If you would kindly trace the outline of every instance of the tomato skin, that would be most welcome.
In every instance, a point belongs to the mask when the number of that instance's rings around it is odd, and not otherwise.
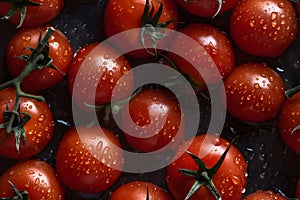
[[[69,65],[73,57],[73,50],[70,43],[66,37],[63,33],[56,29],[56,30],[50,38],[49,41],[49,55],[53,60],[52,64],[61,71],[48,67],[46,67],[40,70],[35,70],[30,73],[22,82],[21,86],[24,91],[37,91],[46,89],[54,86],[61,82],[64,78],[69,69]],[[28,50],[27,47],[31,47],[35,48],[37,46],[40,33],[41,30],[44,37],[47,27],[51,27],[48,25],[40,28],[36,27],[34,28],[20,29],[13,37],[9,42],[6,54],[7,63],[8,71],[13,77],[17,77],[22,72],[26,65],[26,61],[16,57],[26,55],[31,55],[31,51]],[[64,74],[60,73],[63,72]]]
[[[187,2],[184,1],[186,0],[176,0],[177,3],[186,10],[190,13],[196,16],[203,17],[211,17],[215,15],[217,11],[219,5],[217,0],[209,0],[203,1],[199,0]],[[217,14],[219,15],[224,13],[230,10],[235,7],[238,2],[238,0],[225,0],[223,1],[222,2],[222,6],[220,12]]]
[[[30,160],[19,163],[10,167],[7,171],[3,173],[0,179],[0,197],[12,197],[13,193],[8,181],[11,181],[17,188],[20,191],[26,190],[28,192],[29,198],[31,200],[51,199],[54,200],[63,200],[65,195],[64,190],[58,178],[54,169],[50,165],[43,161],[38,160]]]
[[[246,185],[247,179],[247,164],[243,156],[235,146],[231,146],[226,156],[224,161],[212,180],[223,200],[240,200]],[[190,146],[186,145],[183,145],[178,152],[182,153],[185,149],[197,156],[205,163],[208,168],[213,167],[217,162],[228,146],[229,142],[222,138],[211,134],[201,134],[194,137],[193,141],[189,141],[187,144],[191,142]],[[188,169],[197,170],[198,166],[194,161],[185,151],[180,157],[168,166],[166,178],[167,184],[170,191],[175,200],[181,200],[185,198],[195,181],[196,180],[181,173],[177,169]],[[211,192],[204,186],[203,186],[188,199],[191,200],[215,200],[215,198]],[[199,157],[204,154],[203,158]]]
[[[287,0],[243,0],[234,8],[230,21],[230,35],[240,49],[250,54],[266,57],[276,57],[282,54],[286,48],[290,45],[297,35],[297,19],[295,10],[291,2]]]
[[[58,16],[64,6],[64,0],[32,0],[32,2],[40,3],[42,5],[38,6],[27,6],[26,15],[26,16],[22,25],[22,27],[34,27],[38,26],[43,25],[49,22],[53,19]],[[11,4],[4,3],[0,3],[0,16],[4,15],[9,11],[12,6]],[[10,22],[17,26],[20,22],[20,13],[19,11],[9,19]]]
[[[63,138],[59,144],[58,150],[56,156],[56,164],[57,172],[63,183],[68,187],[73,190],[84,193],[95,193],[103,191],[110,187],[119,177],[121,175],[121,171],[117,170],[123,166],[123,151],[121,151],[121,146],[119,141],[113,133],[102,128],[104,135],[98,131],[98,129],[94,127],[90,128],[80,127],[74,127],[66,132]]]
[[[232,70],[235,65],[235,54],[232,46],[230,41],[226,35],[217,28],[211,25],[207,24],[199,23],[194,23],[196,24],[191,24],[178,31],[193,39],[201,45],[205,49],[201,48],[200,49],[192,47],[193,51],[190,50],[190,48],[179,35],[175,41],[170,49],[183,49],[183,52],[187,53],[184,55],[177,55],[173,53],[168,53],[167,55],[183,73],[187,74],[192,80],[198,84],[206,84],[215,83],[219,80],[214,76],[215,72],[214,71],[210,72],[210,67],[206,67],[212,65],[217,67],[220,73],[222,78],[226,77]],[[205,74],[213,74],[209,79],[209,83],[205,83],[199,72]],[[187,61],[195,60],[195,55],[199,63],[197,66],[193,66],[192,64]],[[210,58],[206,55],[209,54]]]
[[[274,193],[273,191],[269,190],[265,191],[259,190],[249,195],[242,200],[263,200],[261,199],[266,200],[287,200],[287,198],[286,198],[280,194],[278,193]]]
[[[285,100],[285,85],[281,77],[264,63],[253,63],[249,62],[249,63],[242,64],[236,67],[232,72],[226,79],[224,83],[227,101],[227,109],[229,113],[236,118],[243,121],[254,122],[261,122],[269,120],[277,116]]]
[[[21,139],[20,145],[20,149],[19,154],[16,149],[16,144],[15,140],[14,133],[11,133],[7,139],[0,145],[0,155],[6,157],[20,160],[21,159],[25,159],[33,156],[37,154],[49,143],[52,138],[54,130],[54,122],[52,117],[52,113],[46,102],[40,102],[36,100],[28,98],[21,97],[20,104],[20,112],[25,112],[29,114],[31,118],[24,126],[26,133],[26,142],[23,147],[23,139]],[[9,110],[13,110],[14,105],[16,96],[15,89],[11,88],[6,88],[0,91],[0,123],[4,123],[4,119],[2,115],[3,111],[6,110],[6,104]],[[5,134],[6,129],[0,129],[0,138],[2,139]]]
[[[299,178],[297,183],[295,196],[296,198],[300,198],[300,180]]]
[[[71,94],[77,105],[84,109],[88,109],[85,103],[98,106],[103,104],[110,103],[112,97],[112,93],[115,87],[118,85],[120,90],[116,91],[118,94],[117,100],[127,98],[133,86],[133,76],[127,73],[131,68],[131,66],[127,59],[123,56],[118,57],[117,59],[112,59],[118,55],[117,50],[111,46],[106,44],[99,45],[99,43],[92,43],[85,46],[78,51],[71,64],[68,76],[68,87]],[[126,84],[123,85],[117,81],[122,77],[126,80]],[[92,98],[95,94],[95,99]]]
[[[148,186],[149,198],[149,199],[168,200],[172,200],[171,196],[164,190],[158,186],[154,184],[148,182],[136,181],[132,181],[134,182],[129,182],[121,186],[114,191],[112,193],[109,200],[121,200],[119,199],[128,200],[145,200],[147,196],[147,188]]]
[[[107,37],[110,37],[114,35],[131,29],[140,28],[142,23],[141,18],[143,14],[146,0],[109,0],[105,8],[103,28]],[[120,40],[116,41],[112,41],[115,46],[120,49],[128,48],[136,51],[129,52],[128,55],[135,57],[143,58],[147,57],[151,57],[152,55],[145,51],[140,40],[140,31],[132,31]],[[163,3],[163,9],[162,14],[158,22],[161,23],[173,20],[166,28],[168,29],[175,30],[177,29],[178,14],[176,2],[172,0],[168,0],[154,1],[150,0],[149,2],[154,6],[154,14],[158,11],[160,5],[159,2]],[[157,46],[164,49],[168,46],[170,42],[168,32],[166,38],[157,40]],[[151,44],[150,38],[146,37],[145,42]],[[152,52],[154,50],[149,50]]]
[[[173,94],[167,90],[163,89],[147,89],[142,91],[132,98],[129,104],[129,111],[125,109],[122,115],[122,123],[127,127],[126,129],[132,132],[125,132],[125,137],[129,144],[136,149],[142,152],[149,152],[161,149],[163,147],[171,142],[175,143],[171,145],[171,149],[177,143],[173,141],[175,136],[182,138],[183,136],[181,124],[181,113],[180,106],[178,102],[175,98]],[[132,119],[134,127],[131,127],[127,121]],[[135,131],[137,126],[141,128],[137,132]],[[166,122],[162,124],[159,122]],[[181,139],[177,140],[177,141],[181,141]],[[128,117],[128,112],[130,115]]]
[[[284,143],[292,150],[296,153],[300,155],[300,130],[298,130],[293,133],[292,132],[293,129],[297,127],[300,123],[300,92],[298,92],[290,98],[287,99],[282,107],[279,117],[279,129],[281,138]]]

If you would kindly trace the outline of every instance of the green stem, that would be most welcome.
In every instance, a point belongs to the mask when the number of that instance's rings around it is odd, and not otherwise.
[[[285,92],[286,97],[289,98],[293,96],[295,94],[300,91],[300,85],[299,85],[295,87],[287,90]]]

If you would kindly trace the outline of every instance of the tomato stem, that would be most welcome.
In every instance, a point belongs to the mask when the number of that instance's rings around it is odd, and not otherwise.
[[[0,200],[28,200],[28,193],[25,189],[25,191],[19,191],[14,185],[11,181],[8,181],[8,183],[9,183],[12,190],[14,194],[14,196],[12,197],[4,197],[0,198]]]
[[[20,11],[20,22],[17,28],[20,28],[22,25],[24,21],[26,16],[27,6],[40,6],[40,4],[35,2],[33,2],[29,0],[0,0],[0,2],[12,4],[12,8],[1,18],[0,19],[4,19],[7,20],[11,18],[11,17],[17,13],[17,11]]]
[[[295,87],[287,90],[285,92],[286,97],[289,98],[293,96],[295,94],[300,91],[300,85],[299,85]]]

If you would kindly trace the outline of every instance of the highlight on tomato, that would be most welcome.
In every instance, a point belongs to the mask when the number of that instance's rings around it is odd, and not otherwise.
[[[285,200],[289,199],[285,197],[279,193],[276,193],[270,190],[262,191],[264,190],[259,190],[255,192],[251,194],[250,194],[243,199],[244,200],[258,200],[262,199],[267,200]]]

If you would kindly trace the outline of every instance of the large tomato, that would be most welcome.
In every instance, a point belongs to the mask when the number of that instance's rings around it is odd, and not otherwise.
[[[170,50],[171,50],[167,55],[181,71],[189,76],[197,85],[210,84],[215,83],[219,80],[214,69],[219,70],[221,77],[219,78],[224,78],[231,72],[235,65],[235,54],[230,41],[226,35],[222,31],[215,27],[211,25],[207,24],[195,23],[197,24],[191,24],[178,31],[186,35],[197,42],[200,46],[191,46],[192,43],[183,38],[181,34],[178,34],[174,41]],[[178,55],[174,53],[176,49],[180,49],[183,53],[182,55]],[[205,83],[203,76],[207,76],[209,82]],[[189,62],[197,60],[197,65],[193,66],[194,65]]]
[[[281,77],[273,70],[264,63],[254,63],[248,63],[242,64],[236,67],[232,72],[226,79],[224,83],[227,101],[227,109],[230,114],[238,119],[243,121],[254,122],[261,122],[269,120],[277,116],[285,100],[285,85]]]
[[[160,27],[164,27],[161,23],[170,22],[165,28],[173,30],[177,28],[178,15],[177,6],[176,2],[172,0],[163,0],[159,1],[153,0],[109,0],[105,8],[104,17],[104,30],[107,37],[110,37],[114,35],[128,30],[138,28],[142,29],[140,30],[132,31],[121,38],[116,40],[112,40],[113,44],[120,49],[124,49],[128,48],[131,50],[140,49],[129,53],[130,56],[139,57],[147,57],[152,56],[147,51],[143,50],[144,48],[141,42],[141,37],[145,38],[145,43],[152,46],[151,41],[148,36],[152,35],[154,38],[159,35],[158,32],[165,33],[167,37],[155,39],[158,47],[162,48],[166,48],[170,41],[170,39],[167,32],[159,30],[154,30],[151,28]],[[146,25],[149,29],[143,29],[149,31],[152,30],[151,34],[149,35],[141,36],[141,31]],[[145,10],[146,3],[148,3],[150,7],[147,12],[147,17],[142,17]],[[156,19],[157,15],[154,15],[159,12],[160,5],[162,8],[160,16]],[[154,9],[154,13],[150,16],[151,10]],[[149,48],[150,52],[154,53],[153,49]]]
[[[298,128],[300,124],[300,92],[298,92],[290,98],[287,99],[284,104],[279,115],[279,125],[280,135],[283,142],[292,150],[298,154],[300,154],[300,132],[299,127],[297,130],[297,126]]]
[[[182,118],[181,113],[180,106],[174,95],[166,89],[146,89],[137,94],[130,100],[128,108],[129,110],[124,109],[124,113],[122,113],[122,123],[125,128],[125,137],[131,146],[142,152],[149,152],[158,150],[173,141],[175,143],[171,146],[177,145],[174,141],[175,137],[183,138],[183,127],[180,127]],[[129,123],[128,120],[133,121],[133,123]],[[176,141],[182,141],[180,139]]]
[[[33,27],[43,25],[49,22],[57,16],[61,11],[64,5],[64,0],[30,0],[30,2],[36,3],[40,5],[38,6],[25,6],[26,10],[27,11],[22,10],[21,13],[26,16],[25,17],[23,23],[21,22],[20,15],[20,10],[19,10],[10,18],[9,19],[14,25],[18,26],[22,25],[24,27]],[[9,11],[9,10],[13,8],[13,4],[19,5],[18,4],[24,5],[24,1],[12,1],[12,3],[0,3],[0,15],[2,16],[6,15]],[[20,7],[24,9],[24,6]]]
[[[25,117],[23,113],[25,113],[31,117],[29,121],[26,122],[24,126],[15,117],[15,127],[19,130],[23,128],[26,135],[26,142],[24,137],[18,133],[20,141],[19,142],[19,152],[17,151],[16,146],[16,138],[15,134],[16,128],[0,145],[0,155],[11,158],[16,159],[23,159],[31,157],[39,153],[50,141],[53,135],[54,129],[54,122],[52,117],[52,113],[46,102],[42,102],[29,98],[21,97],[20,102],[20,119]],[[15,89],[11,88],[7,88],[0,91],[0,125],[6,122],[10,119],[5,119],[3,115],[7,110],[12,111],[14,107],[16,96]],[[5,136],[6,130],[5,128],[0,128],[0,140]]]
[[[56,166],[58,174],[64,184],[71,189],[83,193],[95,193],[103,191],[110,187],[118,179],[121,174],[120,170],[123,165],[123,152],[119,140],[113,133],[102,128],[103,132],[102,133],[95,127],[90,128],[80,127],[74,127],[65,133],[65,134],[59,145],[56,156]]]
[[[242,200],[287,200],[287,198],[286,198],[279,193],[274,193],[273,191],[269,190],[265,191],[259,190],[249,195]]]
[[[180,157],[168,166],[167,171],[166,179],[168,187],[175,200],[181,200],[185,198],[196,181],[200,184],[201,177],[206,185],[211,180],[223,200],[240,200],[245,189],[247,178],[247,164],[243,156],[236,147],[231,145],[226,155],[224,160],[219,169],[215,171],[213,177],[210,177],[210,171],[204,169],[196,164],[195,160],[190,157],[188,153],[184,152],[184,149],[191,153],[200,158],[207,168],[213,168],[219,160],[227,148],[228,148],[229,142],[222,138],[212,134],[200,134],[187,143],[187,145],[183,145],[178,151],[178,153],[183,153]],[[188,199],[191,200],[215,200],[216,198],[204,184]],[[179,172],[183,169],[192,170],[196,170],[199,176],[199,180],[181,173]]]
[[[297,25],[297,19],[295,10],[292,4],[289,0],[242,0],[235,8],[231,16],[230,25],[230,35],[240,49],[248,53],[259,56],[276,57],[282,54],[285,49],[290,45],[295,38],[298,30]]]
[[[138,181],[134,181],[125,184],[121,186],[114,191],[112,193],[109,199],[110,200],[121,200],[119,199],[128,200],[144,200],[149,199],[166,200],[170,200],[172,199],[170,195],[164,190],[158,186],[154,184],[147,182]]]
[[[43,161],[37,160],[28,160],[28,161],[17,163],[19,164],[14,165],[4,172],[0,178],[0,197],[13,197],[14,195],[13,191],[8,181],[10,181],[21,193],[26,191],[28,194],[28,199],[33,200],[49,199],[54,200],[64,200],[64,190],[62,185],[58,178],[54,169],[50,165]],[[20,199],[15,197],[10,199]],[[26,198],[23,196],[25,200]]]
[[[52,64],[54,68],[49,67],[45,67],[39,70],[37,69],[31,72],[23,81],[21,85],[23,90],[28,91],[36,91],[46,89],[54,86],[61,82],[64,78],[69,69],[69,65],[73,57],[73,50],[68,40],[64,34],[57,29],[53,34],[48,41],[49,45],[49,54],[44,56],[49,56],[53,60]],[[40,34],[42,32],[42,38],[45,34],[49,25],[38,28],[39,27],[31,28],[21,29],[13,36],[8,45],[6,55],[8,71],[13,77],[17,77],[24,69],[27,62],[23,59],[17,58],[24,55],[31,55],[32,52],[27,47],[35,48],[37,47]]]

